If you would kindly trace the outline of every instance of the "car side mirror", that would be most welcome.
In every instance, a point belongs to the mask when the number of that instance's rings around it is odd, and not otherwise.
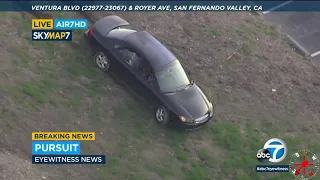
[[[192,72],[188,71],[187,74],[190,78],[191,77],[191,73]]]

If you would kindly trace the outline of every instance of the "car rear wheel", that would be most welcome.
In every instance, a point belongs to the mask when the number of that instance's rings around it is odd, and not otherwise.
[[[170,120],[169,118],[169,114],[168,110],[164,107],[163,106],[156,109],[158,110],[155,111],[155,115],[156,121],[160,124],[164,125],[168,124],[169,120]]]
[[[94,56],[94,61],[98,68],[102,70],[102,71],[106,71],[109,70],[110,66],[111,61],[110,63],[110,61],[105,54],[106,53],[101,52],[97,52]]]

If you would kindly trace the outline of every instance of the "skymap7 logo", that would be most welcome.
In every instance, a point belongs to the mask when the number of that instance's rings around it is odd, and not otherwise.
[[[35,41],[71,41],[72,39],[72,31],[70,30],[33,30],[32,33],[32,40]]]

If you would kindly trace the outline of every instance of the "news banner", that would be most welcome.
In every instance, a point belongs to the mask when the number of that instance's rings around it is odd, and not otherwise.
[[[81,148],[81,144],[85,141],[95,141],[96,137],[94,132],[32,132],[32,163],[35,164],[106,164],[106,155],[88,155],[82,154]]]
[[[208,12],[227,11],[235,11],[258,12],[263,12],[271,10],[274,11],[320,11],[320,1],[296,1],[293,3],[289,3],[286,1],[277,0],[261,1],[229,1],[231,0],[217,1],[213,0],[209,1],[147,1],[134,1],[130,0],[116,1],[81,1],[83,0],[75,1],[54,1],[0,1],[0,11],[61,11],[94,12],[99,11],[122,12],[133,11],[135,12],[152,11],[175,12],[180,11],[204,11]]]
[[[80,11],[84,12],[91,11],[170,11],[225,11],[262,11],[264,7],[257,5],[173,5],[175,6],[167,5],[107,5],[102,4],[98,5],[34,5],[31,7],[32,11]]]

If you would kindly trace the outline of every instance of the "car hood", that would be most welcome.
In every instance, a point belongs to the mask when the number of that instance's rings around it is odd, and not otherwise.
[[[185,90],[180,91],[170,94],[167,95],[167,96],[175,106],[173,107],[176,111],[177,115],[180,115],[185,116],[188,118],[192,118],[194,119],[204,115],[204,114],[208,112],[209,108],[209,103],[207,99],[199,87],[195,84],[192,85],[192,86]]]

